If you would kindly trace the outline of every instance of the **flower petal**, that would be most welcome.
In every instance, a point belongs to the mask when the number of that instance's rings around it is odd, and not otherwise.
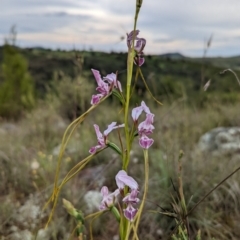
[[[137,190],[138,188],[138,184],[132,177],[127,175],[127,174],[124,170],[120,170],[116,176],[115,179],[116,179],[116,183],[119,189],[123,189],[126,185],[127,186],[133,190],[133,189]]]
[[[144,101],[142,101],[141,103],[141,107],[142,106],[144,111],[146,114],[151,113],[149,107],[148,108]]]
[[[100,101],[103,96],[102,94],[98,94],[96,95],[92,95],[91,104],[93,105],[97,105]]]
[[[140,137],[139,141],[139,145],[144,149],[148,149],[154,142],[154,140],[150,138],[149,138],[145,135],[144,134]]]
[[[137,56],[139,57],[136,58],[138,59],[134,61],[136,65],[140,66],[139,67],[143,65],[145,61],[145,58]]]
[[[101,188],[101,193],[103,197],[108,195],[109,192],[108,187],[104,186]]]
[[[105,83],[102,79],[100,74],[98,70],[92,69],[91,69],[93,73],[97,83],[98,87],[95,89],[99,92],[105,96],[108,94],[109,94],[110,89],[107,83]]]
[[[152,124],[153,124],[153,120],[155,115],[150,113],[146,115],[146,117],[145,121],[141,122],[138,127],[138,131],[140,135],[143,134],[148,135],[152,133],[155,128]]]
[[[117,123],[116,122],[112,122],[109,126],[108,124],[108,128],[104,131],[104,136],[106,136],[113,130],[118,128],[126,126],[124,124],[118,125],[116,126]]]
[[[133,108],[132,113],[132,117],[135,122],[137,121],[143,110],[143,107],[142,106],[138,106],[140,107]]]
[[[132,190],[131,193],[125,196],[122,201],[125,203],[130,203],[135,204],[139,202],[140,200],[141,199],[137,198],[137,196],[139,192],[138,190]]]
[[[104,132],[104,136],[106,136],[113,130],[117,123],[116,122],[112,122],[110,125],[109,124],[107,128]]]
[[[119,189],[116,189],[113,193],[109,193],[108,188],[105,186],[103,186],[101,190],[101,195],[102,193],[103,198],[99,207],[100,210],[104,210],[112,206],[113,204],[114,206],[114,202],[116,198],[119,194],[120,193]]]
[[[128,220],[132,222],[134,219],[135,215],[136,215],[138,210],[134,208],[131,204],[128,204],[127,208],[123,210],[124,214],[124,215]]]
[[[102,79],[100,74],[98,70],[92,69],[91,70],[96,80],[98,86],[100,86],[102,82]]]

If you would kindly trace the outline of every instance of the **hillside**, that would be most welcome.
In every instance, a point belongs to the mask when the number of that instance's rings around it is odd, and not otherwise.
[[[145,56],[146,60],[142,70],[147,81],[154,94],[170,100],[186,95],[189,97],[194,96],[209,79],[213,79],[208,92],[221,93],[225,100],[234,99],[233,95],[236,90],[237,84],[235,77],[230,72],[223,75],[218,74],[224,69],[229,68],[235,71],[240,77],[240,57],[222,58],[205,58],[207,59],[185,57],[178,53],[172,53],[161,55],[149,55]],[[80,71],[82,75],[87,77],[91,74],[90,69],[93,68],[100,70],[101,74],[105,75],[109,73],[118,71],[120,79],[124,85],[126,73],[126,62],[127,54],[113,52],[109,53],[99,52],[73,51],[53,51],[49,49],[37,48],[32,48],[24,49],[18,48],[22,55],[28,60],[29,66],[29,70],[35,81],[35,84],[40,96],[44,96],[47,87],[56,75],[60,78],[67,75],[73,78],[78,75]],[[143,84],[140,80],[136,87],[144,89]],[[0,47],[0,63],[2,60],[2,47]]]

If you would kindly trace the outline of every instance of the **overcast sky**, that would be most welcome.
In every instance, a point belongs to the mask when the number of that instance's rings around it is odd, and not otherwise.
[[[3,44],[5,38],[8,34],[11,26],[16,25],[18,34],[17,40],[17,44],[23,47],[41,46],[42,47],[68,49],[88,49],[108,51],[127,51],[125,41],[120,41],[120,38],[133,29],[133,17],[135,9],[135,0],[0,0],[0,44]],[[188,56],[202,56],[204,43],[213,33],[213,41],[208,53],[209,56],[225,56],[240,55],[240,0],[144,0],[139,18],[138,27],[140,31],[140,36],[147,39],[146,53],[157,54],[172,52],[178,52]]]

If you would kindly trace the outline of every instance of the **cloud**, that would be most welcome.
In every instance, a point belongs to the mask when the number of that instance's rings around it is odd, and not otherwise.
[[[125,42],[119,41],[120,37],[131,31],[133,24],[133,16],[135,9],[135,1],[124,0],[111,2],[108,0],[91,1],[87,0],[20,0],[2,0],[1,4],[0,27],[0,39],[5,37],[8,33],[10,28],[13,24],[17,24],[18,36],[18,43],[22,46],[37,46],[70,48],[74,45],[81,47],[91,47],[98,50],[111,51],[111,50],[126,51],[126,47]],[[143,0],[143,5],[139,15],[138,27],[141,31],[141,36],[147,39],[146,53],[153,53],[180,52],[186,55],[202,55],[204,42],[212,34],[214,34],[212,45],[208,53],[210,55],[231,55],[235,47],[235,55],[240,54],[239,43],[240,30],[239,28],[240,16],[239,12],[240,6],[240,0],[193,0],[189,1],[185,0]]]

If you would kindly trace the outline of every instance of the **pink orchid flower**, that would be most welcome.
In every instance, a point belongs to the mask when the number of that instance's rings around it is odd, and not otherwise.
[[[137,53],[141,53],[143,50],[146,44],[146,39],[142,38],[139,38],[138,36],[140,31],[138,30],[134,30],[136,31],[132,31],[128,34],[127,35],[127,44],[129,49],[131,48],[133,43],[133,38],[136,42],[136,45],[135,43],[134,48]]]
[[[119,128],[124,127],[124,124],[119,125],[115,125],[117,124],[116,122],[112,122],[103,133],[103,134],[100,132],[99,127],[97,124],[94,124],[95,131],[97,136],[98,143],[97,145],[90,148],[89,153],[93,154],[97,152],[96,151],[105,147],[106,145],[106,140],[109,133],[113,130]]]
[[[139,66],[142,66],[145,61],[145,60],[143,56],[143,50],[146,44],[146,39],[137,37],[140,31],[138,30],[130,32],[130,34],[127,34],[127,44],[129,49],[131,49],[133,42],[133,38],[136,42],[135,46],[134,44],[134,49],[136,53],[136,55],[134,59],[134,63]]]
[[[109,94],[110,90],[110,88],[108,84],[102,80],[101,76],[98,70],[91,69],[96,80],[98,87],[95,89],[99,92],[104,96],[107,96],[105,95]]]
[[[140,67],[144,64],[145,60],[144,56],[143,58],[142,55],[137,55],[134,59],[134,63]]]
[[[105,147],[106,146],[104,137],[102,133],[100,132],[99,127],[97,124],[94,124],[95,131],[97,136],[98,144],[95,146],[90,148],[89,152],[92,154],[93,154],[99,149],[101,149]]]
[[[132,113],[132,117],[134,121],[135,122],[136,122],[143,111],[147,114],[149,113],[149,114],[151,113],[149,108],[147,106],[143,100],[141,103],[141,106],[134,108],[133,107]]]
[[[116,74],[112,73],[110,74],[109,74],[105,77],[103,77],[103,80],[107,81],[111,86],[112,84],[115,88],[119,89],[120,92],[122,92],[122,89],[121,84],[117,79],[117,78]]]
[[[141,200],[138,198],[137,197],[139,193],[139,191],[134,189],[135,190],[133,190],[128,194],[124,197],[122,201],[125,203],[130,203],[135,204],[139,202]]]
[[[145,135],[143,134],[139,139],[139,145],[144,149],[148,149],[154,142],[154,140],[150,138],[149,138]]]
[[[92,69],[91,69],[94,76],[98,85],[96,89],[100,94],[94,95],[92,96],[91,103],[93,105],[95,105],[99,103],[101,99],[102,98],[106,96],[111,92],[114,87],[118,89],[121,93],[122,91],[121,83],[116,79],[116,74],[112,73],[107,75],[107,76],[102,79],[100,74],[98,70]]]
[[[150,114],[146,114],[146,118],[145,121],[141,122],[138,127],[138,132],[141,136],[143,134],[148,135],[152,133],[155,128],[152,124],[153,124],[154,114],[148,113]]]
[[[124,214],[124,215],[128,220],[132,222],[134,219],[135,215],[136,215],[138,210],[133,207],[131,203],[130,202],[127,206],[127,208],[123,210]]]
[[[109,193],[109,191],[107,187],[105,186],[103,186],[101,190],[101,193],[103,198],[99,207],[99,210],[104,210],[114,205],[114,202],[116,198],[119,194],[120,193],[119,189],[115,190],[113,193]]]
[[[97,95],[92,95],[91,103],[92,105],[96,105],[100,102],[101,98],[105,95],[101,94],[95,94]]]
[[[120,170],[117,174],[115,178],[116,179],[116,183],[119,189],[124,189],[125,186],[127,186],[131,189],[133,190],[137,190],[138,188],[138,184],[132,177],[127,175],[127,174],[124,170]]]
[[[149,135],[154,132],[152,131],[156,128],[153,125],[154,117],[155,115],[151,113],[149,108],[145,103],[144,101],[141,102],[141,106],[132,109],[132,118],[136,124],[139,117],[143,111],[146,113],[146,119],[138,125],[138,133],[140,137],[139,142],[139,144],[142,148],[147,149],[153,144],[154,140],[150,138],[147,137],[147,135]]]

